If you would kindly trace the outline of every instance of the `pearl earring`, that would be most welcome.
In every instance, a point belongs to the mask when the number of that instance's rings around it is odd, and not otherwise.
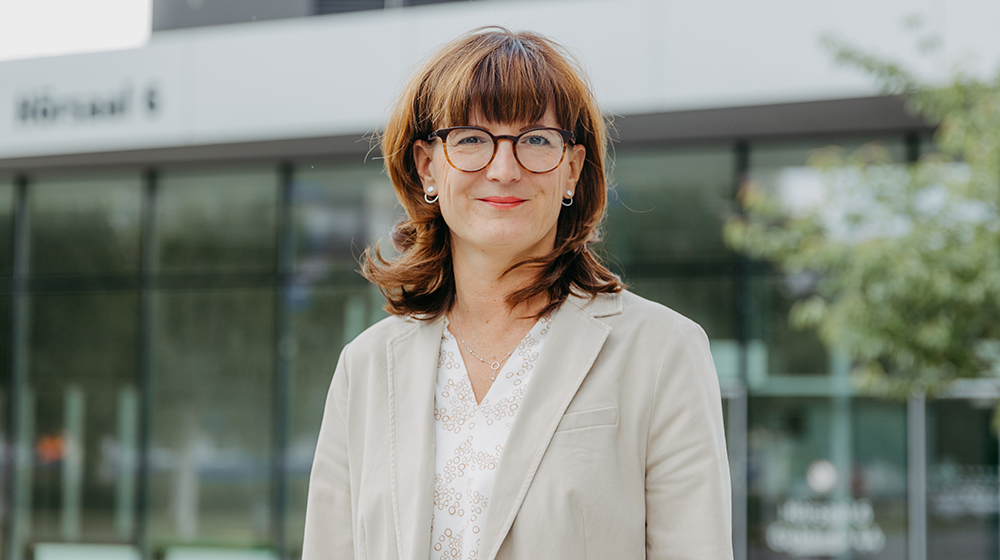
[[[562,205],[567,207],[572,205],[573,203],[573,198],[574,194],[572,190],[568,190],[567,189],[566,194],[568,198],[566,198],[562,201]]]
[[[436,189],[434,185],[428,185],[425,190],[424,196],[425,202],[432,204],[438,201],[439,196],[435,195]],[[430,197],[433,196],[433,198]]]

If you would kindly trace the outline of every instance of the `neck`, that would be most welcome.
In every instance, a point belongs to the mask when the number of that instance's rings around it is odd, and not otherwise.
[[[510,308],[505,300],[509,295],[529,285],[536,280],[538,270],[530,267],[522,267],[504,274],[509,267],[525,257],[501,258],[474,250],[453,251],[453,262],[456,292],[456,304],[452,311],[468,322],[472,317],[477,322],[484,322],[495,326],[508,325],[532,318],[547,303],[543,298],[537,298]]]

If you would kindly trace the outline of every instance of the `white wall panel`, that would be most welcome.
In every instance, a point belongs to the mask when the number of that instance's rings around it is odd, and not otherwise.
[[[820,35],[832,33],[933,74],[944,75],[954,61],[962,61],[970,71],[991,71],[1000,57],[1000,37],[988,23],[1000,20],[1000,0],[909,1],[905,0],[841,0],[833,4],[790,0],[706,0],[698,2],[655,0],[535,0],[531,1],[482,1],[171,31],[156,34],[149,46],[134,50],[0,63],[0,158],[322,136],[363,134],[377,129],[406,75],[439,44],[473,27],[494,24],[536,30],[557,39],[578,55],[592,77],[600,102],[610,113],[629,114],[870,96],[878,91],[870,79],[855,70],[837,67],[819,44]],[[62,101],[112,97],[131,87],[132,109],[114,117],[42,119],[20,119],[22,99],[46,95]],[[937,33],[944,48],[937,56],[922,59],[914,48],[919,36]],[[904,18],[921,13],[927,24],[916,34],[903,28]],[[144,94],[151,85],[157,89],[158,111],[144,110]]]

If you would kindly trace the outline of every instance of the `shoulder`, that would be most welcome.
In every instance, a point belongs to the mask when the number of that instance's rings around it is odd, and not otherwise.
[[[623,315],[627,318],[644,318],[662,325],[667,328],[683,330],[700,329],[699,325],[692,320],[665,305],[649,300],[628,291],[618,294],[622,300]]]
[[[616,294],[600,294],[591,299],[573,299],[573,303],[590,313],[594,318],[609,325],[618,336],[646,338],[652,337],[676,339],[707,339],[701,325],[665,305],[644,298],[626,290]]]
[[[586,308],[594,319],[610,327],[605,345],[606,357],[612,363],[662,387],[679,383],[694,386],[718,384],[708,336],[700,325],[669,307],[649,300],[627,291],[618,294],[597,296]],[[683,392],[679,386],[673,389]]]
[[[383,348],[390,341],[415,331],[420,328],[422,322],[409,317],[390,315],[367,328],[344,347],[343,354],[347,360],[361,356],[371,356],[373,350]]]

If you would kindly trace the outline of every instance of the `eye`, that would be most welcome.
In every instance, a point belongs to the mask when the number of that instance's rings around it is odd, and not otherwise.
[[[547,146],[551,144],[551,140],[544,135],[535,133],[522,137],[521,143],[531,146]]]
[[[458,146],[476,146],[490,143],[489,137],[478,131],[463,131],[465,130],[453,132],[452,144]]]

